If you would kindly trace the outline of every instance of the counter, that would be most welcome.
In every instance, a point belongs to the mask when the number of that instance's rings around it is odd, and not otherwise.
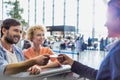
[[[29,72],[22,72],[14,75],[8,76],[0,76],[0,80],[49,80],[46,78],[53,76],[62,75],[63,75],[63,76],[70,72],[71,71],[71,67],[68,65],[62,65],[62,67],[52,68],[48,68],[44,70],[42,70],[40,74],[36,75],[29,75]],[[59,76],[57,77],[61,78]],[[62,78],[61,80],[63,80]],[[64,78],[65,78],[66,77],[64,77]],[[51,80],[52,80],[52,79],[51,78]],[[58,80],[58,79],[57,78],[57,80]],[[60,80],[60,79],[59,78],[59,80]]]

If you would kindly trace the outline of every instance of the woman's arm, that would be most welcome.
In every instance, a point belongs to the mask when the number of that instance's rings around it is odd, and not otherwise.
[[[71,67],[71,71],[76,73],[80,75],[81,76],[88,78],[92,80],[95,80],[98,70],[92,68],[82,64],[80,62],[74,61]]]

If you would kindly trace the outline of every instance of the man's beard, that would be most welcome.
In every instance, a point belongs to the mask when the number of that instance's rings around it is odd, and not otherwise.
[[[10,36],[9,32],[5,38],[4,38],[7,43],[12,44],[16,44],[19,43],[14,41],[12,36]]]
[[[11,38],[5,37],[5,41],[10,44],[16,44],[16,42],[14,42]]]

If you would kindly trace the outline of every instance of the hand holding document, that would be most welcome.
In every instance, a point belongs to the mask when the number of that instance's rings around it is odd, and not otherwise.
[[[64,60],[64,57],[63,56],[59,56],[55,54],[54,55],[50,55],[50,58],[55,59],[57,59],[61,64]]]
[[[53,61],[57,60],[58,55],[54,54],[52,55],[50,55],[50,59]]]
[[[57,58],[59,62],[65,65],[72,65],[74,61],[74,60],[65,54],[59,54]]]

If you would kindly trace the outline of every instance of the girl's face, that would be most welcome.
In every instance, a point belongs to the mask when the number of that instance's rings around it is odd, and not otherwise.
[[[35,30],[34,33],[32,41],[35,45],[36,44],[42,45],[44,42],[45,38],[45,34],[44,33],[46,32],[39,30]]]

